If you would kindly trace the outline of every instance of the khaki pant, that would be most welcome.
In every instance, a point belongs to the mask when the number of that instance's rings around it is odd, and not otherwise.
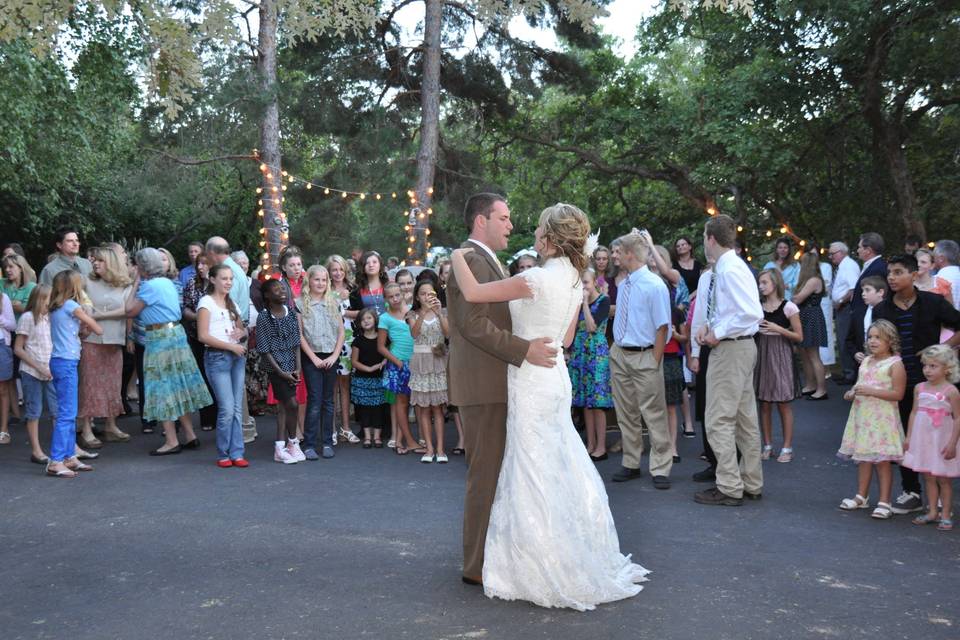
[[[655,360],[653,348],[641,352],[627,351],[614,344],[610,352],[611,383],[623,448],[622,465],[627,468],[636,469],[640,468],[643,451],[642,424],[646,422],[650,440],[649,471],[652,476],[669,476],[673,463],[667,418],[662,363]]]
[[[754,372],[757,356],[756,343],[751,339],[735,341],[723,341],[711,350],[706,382],[708,390],[705,417],[705,427],[708,440],[717,458],[716,477],[717,488],[729,497],[741,498],[745,490],[751,493],[760,493],[763,485],[760,439],[754,384]],[[742,456],[738,466],[737,448]]]
[[[458,408],[463,426],[465,453],[467,466],[463,529],[463,576],[478,579],[482,576],[485,543],[490,514],[496,493],[497,484],[505,446],[507,411],[507,404],[466,405]]]

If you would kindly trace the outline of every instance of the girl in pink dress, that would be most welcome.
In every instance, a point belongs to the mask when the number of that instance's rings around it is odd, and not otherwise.
[[[844,395],[844,399],[853,402],[838,454],[841,459],[852,460],[858,463],[858,493],[852,498],[845,498],[840,505],[841,510],[869,509],[868,493],[874,467],[877,471],[880,499],[871,515],[878,519],[889,519],[893,513],[890,501],[892,485],[891,462],[899,462],[903,455],[901,423],[897,404],[904,395],[906,384],[906,372],[899,356],[899,335],[895,326],[887,320],[878,320],[869,327],[867,345],[870,355],[865,358],[860,366],[856,385]]]
[[[960,477],[960,460],[957,456],[958,440],[960,436],[960,394],[954,384],[960,381],[960,365],[954,350],[945,345],[934,345],[923,350],[920,355],[926,382],[915,386],[914,408],[910,415],[902,465],[924,475],[928,505],[928,512],[913,519],[913,523],[919,525],[936,523],[940,531],[952,530],[952,478]],[[942,506],[938,513],[938,498]]]

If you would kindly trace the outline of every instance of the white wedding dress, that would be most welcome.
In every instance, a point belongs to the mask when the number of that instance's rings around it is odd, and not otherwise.
[[[600,604],[637,595],[648,571],[620,553],[618,537],[602,481],[571,420],[571,383],[562,354],[552,369],[527,364],[508,368],[508,413],[505,451],[485,544],[483,580],[485,595],[510,600],[526,600],[541,606],[589,610]],[[542,267],[524,271],[535,297],[510,302],[513,333],[522,338],[553,337],[558,346],[582,300],[581,278],[567,258],[553,258]]]

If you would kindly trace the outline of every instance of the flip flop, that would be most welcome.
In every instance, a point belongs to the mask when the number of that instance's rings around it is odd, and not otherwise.
[[[48,464],[45,472],[47,476],[59,478],[68,479],[75,478],[77,475],[77,473],[69,469],[63,469],[56,471],[50,469]]]

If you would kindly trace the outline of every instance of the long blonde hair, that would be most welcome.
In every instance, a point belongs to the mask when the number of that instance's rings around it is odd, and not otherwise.
[[[306,272],[306,279],[299,298],[301,310],[301,312],[306,320],[312,312],[311,308],[312,304],[312,295],[310,291],[310,279],[315,275],[321,273],[326,274],[328,279],[327,290],[323,297],[323,303],[324,307],[330,314],[339,316],[339,304],[333,292],[332,282],[328,271],[323,265],[315,264],[308,268]]]
[[[51,287],[47,285],[38,284],[31,292],[26,305],[25,312],[31,313],[35,323],[41,318],[48,315],[51,292]]]
[[[73,300],[79,304],[83,303],[84,294],[83,290],[84,286],[84,280],[82,275],[76,271],[66,270],[56,274],[52,283],[50,299],[48,308],[51,313],[63,306],[67,300]]]
[[[114,248],[107,246],[101,246],[91,249],[90,254],[93,259],[103,261],[105,265],[105,274],[101,276],[93,272],[88,276],[90,280],[101,280],[112,287],[119,288],[124,288],[132,284],[127,267],[121,260],[119,254]]]
[[[176,266],[176,262],[170,251],[161,247],[156,250],[165,255],[168,261],[168,268],[164,276],[170,279],[177,279],[179,272]]]
[[[9,262],[14,264],[20,268],[21,274],[21,282],[17,284],[18,288],[21,288],[29,283],[35,283],[37,279],[36,274],[24,257],[18,254],[13,254],[3,258],[2,262],[4,266]]]
[[[352,274],[347,261],[341,256],[337,254],[332,254],[326,259],[324,266],[329,273],[331,265],[335,263],[342,267],[344,274],[344,285],[347,289],[352,290],[354,286]],[[333,287],[332,276],[329,283],[331,290]]]

